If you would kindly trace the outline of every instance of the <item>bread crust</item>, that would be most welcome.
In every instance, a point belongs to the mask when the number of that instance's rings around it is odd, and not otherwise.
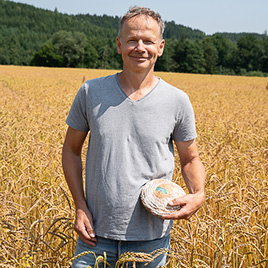
[[[160,217],[168,215],[172,213],[177,210],[179,210],[182,208],[179,206],[168,206],[169,201],[182,196],[186,195],[183,189],[178,185],[168,180],[164,179],[155,179],[148,182],[142,187],[140,197],[143,204],[146,209],[151,213],[156,216]]]

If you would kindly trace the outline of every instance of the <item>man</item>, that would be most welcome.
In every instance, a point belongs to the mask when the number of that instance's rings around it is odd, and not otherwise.
[[[76,218],[74,227],[79,236],[75,256],[85,251],[91,251],[99,255],[107,254],[107,261],[114,267],[117,259],[123,252],[144,252],[149,253],[159,248],[169,248],[169,234],[173,220],[182,219],[188,219],[201,207],[205,198],[204,189],[205,173],[204,168],[199,158],[195,140],[196,136],[193,110],[187,95],[179,89],[173,87],[154,75],[155,62],[163,53],[165,42],[162,38],[164,28],[164,24],[159,14],[149,9],[141,7],[134,7],[120,20],[120,30],[117,39],[117,49],[123,60],[123,71],[117,74],[87,81],[79,90],[72,106],[66,122],[69,126],[63,148],[63,166],[65,177],[74,200],[76,211]],[[183,176],[190,194],[180,198],[175,199],[169,204],[174,206],[181,205],[181,209],[161,219],[146,211],[142,205],[139,198],[141,187],[150,180],[159,178],[172,179],[174,167],[174,160],[173,141],[175,142],[180,158]],[[86,163],[86,174],[85,199],[83,190],[81,152],[82,146],[89,131],[90,135]],[[73,267],[83,267],[94,266],[95,258],[93,254],[87,254],[73,261]],[[146,267],[159,267],[165,265],[166,256],[160,256]]]

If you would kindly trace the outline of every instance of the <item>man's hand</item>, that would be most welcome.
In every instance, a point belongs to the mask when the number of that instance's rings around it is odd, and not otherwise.
[[[74,229],[78,234],[81,240],[91,246],[96,246],[97,238],[96,240],[93,224],[93,220],[91,212],[86,208],[87,209],[77,209],[76,212],[76,219],[74,225]]]
[[[205,194],[201,193],[203,194],[195,193],[197,194],[189,194],[179,198],[174,199],[170,202],[167,204],[170,206],[179,206],[182,208],[179,210],[174,212],[167,216],[163,216],[162,219],[170,220],[174,220],[183,219],[189,220],[194,213],[201,207],[205,200]]]

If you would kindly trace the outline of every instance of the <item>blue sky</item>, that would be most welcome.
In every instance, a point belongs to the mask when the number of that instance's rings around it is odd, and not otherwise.
[[[116,1],[108,0],[50,0],[13,0],[13,2],[17,2],[26,3],[38,7],[51,10],[57,8],[59,12],[70,14],[81,14],[102,15],[121,16],[128,10],[130,6],[137,5],[149,7],[160,13],[165,21],[174,21],[179,24],[203,31],[207,34],[212,34],[218,32],[248,32],[263,33],[268,30],[268,0],[160,0],[138,0],[134,1],[128,0],[120,0]]]

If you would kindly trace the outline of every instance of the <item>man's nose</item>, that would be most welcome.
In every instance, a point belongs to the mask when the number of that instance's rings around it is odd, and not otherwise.
[[[145,47],[143,41],[144,40],[139,40],[137,43],[136,49],[139,51],[141,51],[141,52],[145,51]]]

